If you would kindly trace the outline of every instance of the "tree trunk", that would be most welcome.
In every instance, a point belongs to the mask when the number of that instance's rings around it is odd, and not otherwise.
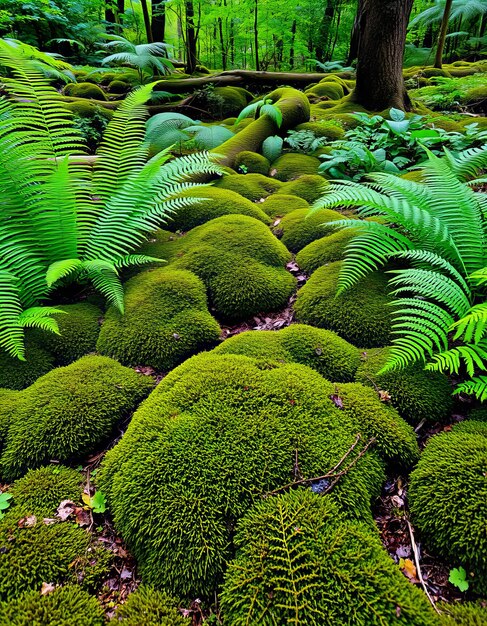
[[[113,0],[106,0],[105,5],[105,20],[107,23],[106,29],[108,33],[113,33],[115,29],[116,19],[115,13],[113,7]]]
[[[194,3],[190,0],[185,3],[186,11],[186,56],[187,54],[186,63],[186,71],[189,75],[195,72],[197,63],[197,54],[196,47],[197,41],[194,20]]]
[[[153,43],[153,39],[151,25],[149,10],[147,0],[141,0],[141,4],[146,34],[147,40],[149,43]]]
[[[160,42],[164,42],[165,37],[166,15],[165,4],[164,0],[152,0],[152,33],[154,41]]]
[[[380,111],[392,107],[410,111],[411,103],[405,87],[403,76],[403,62],[407,27],[414,0],[361,0],[359,6],[362,10],[359,26],[357,76],[356,87],[351,99],[371,111]]]
[[[353,26],[352,28],[349,52],[347,60],[347,65],[351,65],[351,63],[357,59],[358,55],[359,44],[361,24],[364,18],[364,0],[358,0],[358,4]]]
[[[289,65],[291,70],[295,69],[294,68],[295,60],[295,53],[294,49],[296,34],[297,24],[296,19],[294,19],[292,24],[291,31],[291,39],[289,55]]]
[[[441,26],[437,47],[435,59],[434,67],[440,69],[442,68],[443,57],[443,53],[447,34],[450,16],[453,0],[446,0]]]
[[[258,0],[255,0],[254,19],[254,35],[255,61],[256,71],[260,71],[259,53],[258,32]]]

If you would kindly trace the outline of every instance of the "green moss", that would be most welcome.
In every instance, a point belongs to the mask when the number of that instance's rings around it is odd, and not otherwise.
[[[326,98],[330,100],[339,100],[344,97],[345,93],[343,88],[338,82],[332,81],[326,82],[321,82],[305,92],[309,96],[317,98]]]
[[[247,215],[268,224],[270,221],[259,205],[254,203],[233,191],[212,186],[202,188],[196,187],[190,188],[183,193],[183,197],[204,198],[195,204],[178,209],[167,222],[167,227],[174,231],[186,231],[223,215],[236,214]]]
[[[131,85],[123,81],[119,80],[112,80],[108,85],[108,89],[109,93],[114,94],[124,94],[131,90]]]
[[[453,407],[451,384],[446,376],[438,372],[432,372],[424,370],[424,364],[416,364],[400,370],[393,370],[383,374],[378,373],[385,365],[390,355],[390,348],[379,348],[366,351],[357,373],[357,381],[365,385],[387,391],[391,397],[391,402],[396,408],[404,419],[413,424],[417,424],[424,420],[430,423],[443,420],[449,416]]]
[[[361,428],[349,407],[340,410],[331,399],[335,387],[311,369],[295,363],[269,369],[246,356],[210,354],[196,355],[171,372],[136,413],[120,443],[108,453],[103,463],[99,486],[107,496],[117,530],[129,544],[140,566],[143,580],[148,584],[155,584],[177,594],[212,596],[233,549],[232,539],[235,522],[264,494],[293,481],[297,449],[300,473],[306,477],[319,476],[333,467],[351,446]],[[375,450],[365,453],[333,489],[333,497],[343,508],[345,516],[371,520],[369,501],[378,495],[384,478],[382,461]]]
[[[294,324],[280,331],[249,331],[241,333],[225,341],[212,352],[216,354],[236,354],[250,357],[271,365],[276,362],[285,363],[298,363],[308,366],[317,371],[328,380],[336,382],[352,381],[360,361],[358,350],[332,332],[300,324]]]
[[[478,103],[487,99],[487,86],[483,85],[467,90],[462,98],[462,102],[466,104],[471,105]]]
[[[438,77],[442,77],[446,78],[450,77],[450,73],[445,69],[441,69],[432,67],[421,68],[421,73],[427,78]]]
[[[314,240],[299,251],[296,257],[296,262],[300,268],[308,274],[311,274],[320,267],[329,263],[342,260],[344,257],[346,248],[354,236],[354,232],[349,229],[342,229],[319,239]]]
[[[487,622],[487,609],[484,603],[463,602],[461,603],[441,603],[437,605],[442,614],[441,617],[441,626],[484,626]]]
[[[100,87],[96,85],[91,83],[86,82],[84,83],[68,83],[64,89],[64,95],[73,97],[82,98],[92,99],[100,101],[106,101],[107,99],[104,91]]]
[[[0,603],[0,626],[72,626],[76,624],[84,626],[103,626],[105,622],[103,609],[95,597],[90,596],[87,592],[74,585],[57,588],[46,596],[37,591],[25,592],[17,598],[8,602]]]
[[[56,306],[66,313],[56,316],[61,335],[36,330],[35,335],[36,340],[41,344],[54,356],[56,365],[66,365],[95,350],[97,338],[100,330],[100,320],[103,312],[96,306],[87,302]]]
[[[270,498],[258,503],[239,524],[236,540],[239,550],[236,558],[229,566],[221,596],[221,611],[224,622],[233,626],[290,624],[309,625],[334,624],[342,626],[437,626],[439,621],[422,592],[407,581],[384,550],[377,534],[362,524],[343,522],[341,515],[328,496],[320,496],[308,490],[300,489]]]
[[[242,109],[246,106],[249,100],[248,94],[251,96],[247,90],[236,87],[226,86],[228,87],[216,87],[213,91],[214,95],[222,99],[222,104],[220,110],[221,114],[225,116],[238,115]]]
[[[0,388],[4,388],[16,390],[21,390],[31,385],[39,378],[51,370],[54,365],[54,359],[48,352],[34,341],[27,337],[26,344],[25,361],[21,361],[17,358],[12,357],[2,350],[0,352]]]
[[[206,285],[210,303],[219,317],[229,320],[243,320],[264,311],[278,310],[285,306],[294,289],[296,281],[284,267],[285,263],[290,260],[290,254],[262,222],[243,215],[226,215],[211,221],[192,230],[179,240],[160,246],[157,255],[169,260],[171,268],[190,270],[199,276]],[[143,251],[151,253],[155,252],[153,247]]]
[[[339,125],[330,121],[323,121],[321,122],[310,122],[298,125],[296,128],[297,131],[304,130],[312,131],[316,137],[325,138],[331,141],[335,141],[344,138],[344,129]]]
[[[20,392],[8,389],[0,389],[0,455],[3,448],[6,438],[11,419],[11,416],[20,397]]]
[[[109,120],[113,115],[113,111],[109,110],[97,105],[89,100],[84,100],[80,99],[75,101],[65,103],[64,106],[75,115],[84,118],[91,118],[97,113]]]
[[[285,215],[277,227],[279,233],[282,233],[281,240],[284,245],[292,252],[298,252],[303,248],[313,241],[322,238],[325,233],[331,231],[326,225],[327,223],[343,219],[343,215],[337,211],[326,209],[319,209],[310,214],[309,209],[298,209],[293,212]]]
[[[115,622],[131,626],[173,626],[190,626],[191,620],[183,617],[176,607],[176,601],[165,593],[145,586],[139,586],[137,590],[129,595],[125,603],[117,608],[115,615]]]
[[[305,175],[317,175],[321,161],[315,157],[297,153],[285,153],[272,163],[271,168],[271,172],[275,178],[283,182],[294,180],[300,176]]]
[[[294,195],[302,198],[311,204],[320,198],[323,194],[323,186],[327,184],[327,181],[322,177],[318,175],[302,175],[296,179],[282,184],[278,193],[288,195]]]
[[[236,156],[235,163],[235,169],[239,171],[239,167],[243,173],[255,173],[267,176],[270,166],[268,159],[257,153],[249,151],[242,151]]]
[[[273,219],[277,217],[281,217],[298,209],[309,209],[309,204],[304,199],[293,195],[275,194],[266,198],[265,200],[261,205],[262,210],[270,217]]]
[[[219,340],[220,332],[219,325],[208,312],[205,288],[200,279],[191,272],[164,268],[146,271],[135,276],[125,284],[125,311],[123,315],[114,306],[110,307],[106,314],[97,345],[98,351],[102,354],[115,358],[124,365],[144,365],[153,367],[158,371],[167,371],[193,354],[210,347]]]
[[[152,386],[152,380],[137,374],[109,358],[98,356],[87,356],[66,367],[56,369],[43,376],[21,394],[11,415],[9,429],[1,459],[1,474],[7,480],[15,479],[27,470],[45,464],[54,459],[70,463],[95,450],[107,440],[117,422],[128,415],[147,394]]]
[[[381,347],[390,343],[391,325],[390,306],[391,299],[387,293],[387,277],[382,273],[370,274],[351,289],[336,298],[336,293],[341,263],[335,262],[317,269],[303,288],[299,291],[295,305],[296,318],[300,322],[335,331],[346,340],[361,348]]]
[[[487,422],[465,422],[470,432],[456,426],[449,432],[439,434],[430,439],[415,470],[411,474],[408,495],[413,522],[420,533],[425,546],[447,560],[457,568],[460,564],[475,575],[470,579],[477,591],[484,592],[487,588],[487,563],[485,559],[487,548],[486,528],[487,524],[487,483],[485,473],[487,462]]]
[[[245,174],[225,175],[214,186],[232,191],[248,199],[253,202],[256,202],[279,190],[281,186],[280,181],[255,173]]]
[[[61,501],[66,500],[71,500],[78,504],[81,500],[81,491],[82,476],[77,470],[57,465],[50,465],[33,470],[29,470],[27,474],[14,483],[9,490],[13,497],[14,505],[23,511],[39,516],[50,517],[55,512]]]

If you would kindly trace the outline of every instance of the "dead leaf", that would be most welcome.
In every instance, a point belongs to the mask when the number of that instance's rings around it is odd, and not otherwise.
[[[404,559],[400,559],[399,563],[399,567],[412,582],[417,582],[417,571],[415,566],[413,562],[408,558]]]
[[[43,518],[43,523],[46,525],[51,525],[56,523],[60,520],[52,518]]]
[[[36,526],[37,520],[36,516],[32,515],[30,516],[21,518],[18,522],[18,527],[21,528],[28,528]]]
[[[330,398],[339,409],[343,409],[343,402],[341,398],[337,394],[333,394],[329,396]]]
[[[386,391],[382,390],[378,390],[378,392],[379,398],[381,402],[388,403],[390,402],[392,398],[390,394]]]
[[[391,497],[391,500],[394,506],[398,508],[400,508],[404,507],[404,501],[400,496],[396,495],[395,495]]]
[[[76,506],[74,502],[70,500],[63,500],[57,509],[57,516],[63,521],[67,520],[74,512],[76,508]]]
[[[43,582],[41,588],[41,595],[44,596],[49,594],[55,591],[55,587],[56,586],[51,583],[49,583]]]
[[[91,520],[90,515],[83,507],[77,507],[74,512],[77,524],[81,527],[85,526],[89,526],[91,524]]]

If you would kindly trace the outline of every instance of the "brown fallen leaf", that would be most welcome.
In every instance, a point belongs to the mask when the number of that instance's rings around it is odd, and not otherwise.
[[[81,527],[90,525],[92,520],[91,519],[89,512],[87,511],[82,507],[76,507],[75,511],[74,512],[77,524]]]
[[[386,391],[382,390],[378,390],[378,392],[379,398],[381,402],[388,403],[390,402],[392,398],[390,394]]]
[[[30,516],[21,518],[18,522],[18,527],[21,528],[28,528],[36,526],[37,520],[36,516],[32,515]]]
[[[51,583],[49,583],[43,582],[41,588],[41,595],[43,596],[47,595],[51,593],[55,590],[55,586]]]
[[[343,402],[341,398],[337,394],[333,394],[329,396],[330,398],[339,409],[343,409]]]
[[[57,509],[57,517],[64,521],[68,519],[74,512],[76,508],[76,504],[70,500],[63,500],[60,504]]]
[[[412,582],[419,582],[417,578],[417,572],[416,567],[411,559],[408,558],[404,559],[400,559],[399,563],[399,567]]]

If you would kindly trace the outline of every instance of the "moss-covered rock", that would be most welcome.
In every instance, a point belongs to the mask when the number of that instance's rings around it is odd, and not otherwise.
[[[267,176],[270,168],[270,164],[267,158],[257,153],[249,151],[242,151],[236,156],[235,163],[235,169],[244,173],[255,173]]]
[[[275,194],[266,198],[264,202],[261,205],[262,210],[270,217],[273,219],[277,217],[281,217],[298,209],[309,209],[309,205],[307,201],[297,196],[282,194]]]
[[[249,174],[236,174],[223,176],[215,185],[217,188],[226,189],[234,192],[253,202],[256,202],[274,193],[280,189],[281,185],[280,181],[262,175],[262,174],[251,173]]]
[[[461,565],[474,574],[473,578],[468,577],[477,592],[484,593],[487,589],[487,562],[485,558],[487,551],[487,484],[486,477],[487,455],[487,422],[464,422],[466,428],[454,427],[452,431],[439,434],[430,439],[415,470],[412,472],[408,494],[413,523],[420,532],[424,544],[457,567]]]
[[[349,229],[342,229],[326,236],[313,241],[300,250],[296,256],[296,261],[300,268],[304,270],[306,273],[311,274],[324,265],[337,261],[343,260],[346,248],[354,236],[354,232]]]
[[[403,369],[396,369],[382,374],[378,374],[388,360],[391,353],[389,348],[376,348],[363,353],[362,361],[357,373],[356,380],[365,385],[387,391],[391,397],[391,402],[396,408],[404,419],[413,424],[417,424],[423,420],[430,422],[442,421],[450,415],[453,406],[451,382],[443,373],[426,371],[423,364],[415,364]]]
[[[220,113],[225,116],[238,115],[252,97],[252,95],[244,89],[237,87],[228,86],[224,87],[216,87],[213,91],[214,95],[221,99]]]
[[[8,389],[0,389],[0,455],[3,448],[6,438],[8,430],[10,424],[11,416],[20,397],[20,392]]]
[[[283,183],[278,192],[279,194],[294,195],[303,198],[310,204],[311,204],[320,198],[323,194],[323,188],[328,182],[322,177],[318,175],[303,175],[294,180]]]
[[[178,594],[211,596],[233,551],[232,538],[235,523],[263,494],[294,481],[297,449],[300,473],[305,477],[319,476],[335,466],[352,445],[364,427],[356,418],[361,412],[349,405],[340,409],[333,400],[334,386],[311,369],[296,363],[262,369],[262,364],[244,356],[209,353],[195,356],[171,372],[160,384],[134,416],[122,440],[105,456],[99,486],[107,496],[116,527],[133,551],[141,568],[143,580]],[[331,495],[343,508],[343,516],[371,520],[369,501],[378,495],[384,478],[382,461],[376,449],[366,452],[335,486]],[[363,438],[356,452],[366,443]]]
[[[291,252],[298,252],[303,248],[313,241],[322,238],[325,233],[333,231],[327,227],[327,223],[343,219],[343,215],[336,211],[328,209],[320,209],[310,213],[308,209],[298,209],[291,213],[285,215],[276,228],[281,235],[281,241]]]
[[[125,603],[118,607],[115,614],[115,621],[126,626],[158,626],[190,626],[191,620],[182,616],[176,607],[177,605],[176,601],[165,593],[146,586],[139,586],[137,590],[129,595]]]
[[[345,132],[342,126],[332,121],[323,121],[319,122],[308,122],[297,126],[295,130],[299,131],[304,130],[313,132],[316,137],[321,138],[325,138],[331,141],[335,141],[343,138]]]
[[[487,86],[483,85],[467,90],[462,97],[462,102],[470,106],[476,105],[487,100]]]
[[[346,340],[360,348],[382,347],[390,343],[391,328],[390,299],[387,288],[387,278],[384,273],[369,274],[356,285],[340,295],[336,296],[341,263],[335,262],[317,269],[306,284],[299,290],[295,306],[296,318],[300,322],[335,331]]]
[[[164,268],[146,271],[135,276],[126,283],[125,292],[125,311],[123,315],[113,306],[107,311],[97,344],[98,351],[102,354],[115,358],[124,365],[148,365],[159,371],[167,371],[196,352],[212,347],[218,341],[220,334],[219,325],[208,312],[205,286],[197,276],[187,271]]]
[[[19,390],[23,389],[31,385],[39,378],[51,370],[54,366],[54,360],[53,356],[36,342],[27,337],[26,343],[25,360],[22,361],[17,358],[9,356],[5,351],[0,350],[0,388]]]
[[[221,610],[224,623],[233,626],[255,625],[270,626],[285,624],[313,625],[332,624],[347,626],[438,626],[438,619],[422,592],[408,582],[384,550],[377,534],[366,525],[344,522],[340,512],[328,496],[320,496],[308,490],[300,489],[269,498],[255,505],[238,525],[236,540],[238,551],[236,559],[229,565],[221,596]]]
[[[96,306],[87,302],[56,306],[65,313],[55,316],[59,327],[60,335],[35,330],[35,340],[44,347],[54,356],[56,365],[66,365],[95,350],[97,340],[100,329],[100,320],[103,312]]]
[[[437,605],[441,613],[441,626],[484,626],[487,622],[487,608],[484,601],[483,603],[466,602],[460,603],[441,603]]]
[[[105,622],[103,609],[95,597],[89,595],[86,591],[75,585],[69,585],[54,589],[51,593],[43,594],[36,590],[27,592],[8,602],[0,602],[0,626],[72,626],[76,624],[84,626],[103,626]]]
[[[283,182],[294,180],[300,176],[307,175],[317,175],[321,164],[320,160],[315,157],[306,155],[299,153],[285,153],[273,162],[270,171],[273,177]]]
[[[105,92],[98,86],[88,82],[83,83],[68,83],[64,89],[64,95],[74,97],[91,99],[101,101],[106,101],[107,99]]]
[[[343,87],[338,82],[332,81],[328,81],[326,82],[321,82],[305,92],[308,97],[321,98],[326,98],[333,101],[338,100],[344,97],[345,93]]]
[[[247,216],[239,215],[226,215],[206,223],[192,230],[182,238],[159,246],[144,248],[143,251],[168,260],[171,268],[190,270],[199,276],[207,287],[210,303],[219,317],[230,320],[242,320],[265,311],[278,310],[286,304],[297,282],[284,267],[285,263],[290,260],[290,255],[284,245],[276,239],[263,223]]]
[[[353,380],[360,361],[359,351],[355,348],[332,332],[300,324],[294,324],[280,331],[249,331],[241,333],[225,341],[213,350],[213,354],[237,354],[251,357],[266,364],[281,363],[299,363],[308,366],[317,371],[327,379],[336,382],[345,382]]]
[[[27,469],[36,468],[54,459],[70,463],[91,452],[107,440],[117,422],[128,415],[149,392],[152,386],[152,380],[140,375],[109,358],[98,356],[87,356],[66,367],[56,369],[43,376],[21,393],[11,414],[9,428],[0,462],[1,474],[6,481],[20,477]]]
[[[123,81],[119,80],[112,80],[108,85],[108,90],[110,94],[114,94],[119,95],[126,94],[131,89],[131,85]]]
[[[85,99],[77,100],[65,103],[64,106],[75,115],[82,118],[92,118],[97,114],[101,115],[107,119],[111,119],[113,115],[113,111],[104,108],[95,104],[95,103]]]

